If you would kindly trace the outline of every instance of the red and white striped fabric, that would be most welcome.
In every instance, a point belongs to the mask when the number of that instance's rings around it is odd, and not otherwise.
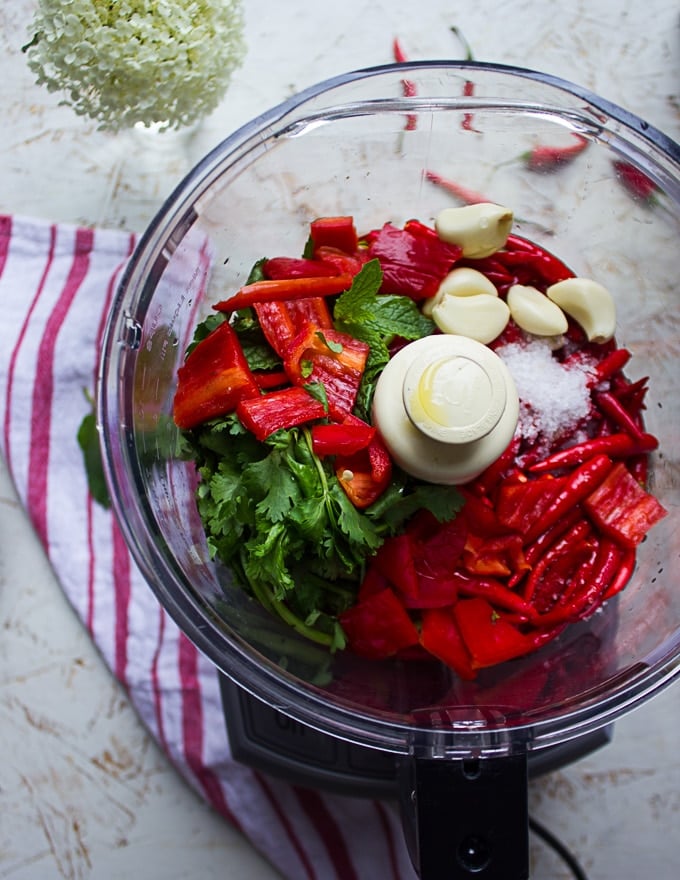
[[[139,715],[175,766],[215,809],[241,830],[284,876],[293,880],[410,880],[414,878],[396,811],[381,802],[328,795],[281,782],[248,769],[231,759],[215,669],[180,632],[142,579],[111,515],[90,498],[76,434],[89,405],[82,389],[92,391],[105,318],[118,278],[134,246],[134,236],[119,232],[54,225],[24,217],[0,216],[0,447],[20,497],[67,596],[114,675],[121,681]]]

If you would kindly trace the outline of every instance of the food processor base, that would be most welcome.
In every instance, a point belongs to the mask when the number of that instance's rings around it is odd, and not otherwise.
[[[395,798],[399,792],[398,755],[341,740],[298,722],[250,694],[226,676],[220,673],[220,686],[231,750],[235,759],[248,766],[295,783],[347,795],[362,797]],[[613,734],[613,724],[560,744],[528,754],[528,773],[530,778],[561,768],[609,743]]]

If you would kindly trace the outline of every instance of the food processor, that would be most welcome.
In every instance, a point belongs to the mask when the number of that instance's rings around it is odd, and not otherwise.
[[[422,879],[477,877],[517,880],[528,876],[527,776],[561,765],[608,741],[615,719],[648,699],[676,678],[680,664],[680,599],[676,571],[680,547],[678,457],[680,409],[676,387],[680,342],[677,296],[677,254],[680,225],[680,147],[633,115],[570,83],[533,71],[481,63],[432,61],[377,67],[345,74],[311,87],[242,127],[203,158],[174,190],[140,240],[113,303],[100,366],[98,408],[105,467],[117,516],[136,562],[165,609],[220,672],[233,752],[241,760],[299,782],[355,794],[399,798],[412,863]],[[660,441],[649,465],[649,488],[668,511],[639,548],[636,570],[628,587],[605,607],[532,655],[481,671],[475,681],[463,681],[438,661],[367,660],[316,646],[273,619],[210,556],[195,503],[197,476],[192,462],[184,459],[171,412],[176,376],[196,325],[221,300],[244,284],[253,264],[262,257],[300,254],[310,219],[351,214],[360,231],[415,218],[430,225],[441,210],[477,197],[513,209],[516,231],[556,254],[577,273],[597,280],[611,290],[617,305],[617,342],[632,351],[630,379],[650,376],[645,424]],[[571,145],[577,136],[586,148],[540,171],[525,160],[536,146]]]

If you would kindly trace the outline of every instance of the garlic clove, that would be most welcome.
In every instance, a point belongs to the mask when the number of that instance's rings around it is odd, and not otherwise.
[[[435,228],[441,240],[460,246],[464,257],[479,258],[490,256],[505,245],[513,224],[513,213],[511,209],[492,203],[480,203],[454,208],[443,209],[435,218]]]
[[[483,293],[470,296],[446,296],[432,308],[432,318],[440,330],[445,333],[462,335],[485,344],[490,343],[500,335],[507,325],[510,315],[510,311],[505,301],[496,296]]]
[[[512,285],[509,289],[507,295],[507,303],[509,307],[511,316],[517,325],[528,333],[540,336],[556,336],[566,332],[568,328],[567,318],[561,308],[540,291],[534,287],[522,285]]]
[[[431,317],[433,307],[446,296],[470,296],[483,293],[498,297],[497,289],[487,276],[475,269],[467,267],[459,267],[448,273],[440,284],[436,294],[423,302],[422,310],[426,316]]]
[[[590,342],[603,343],[609,341],[614,335],[616,327],[616,310],[614,301],[608,290],[601,284],[588,278],[574,277],[552,284],[546,291],[546,295],[581,326]]]

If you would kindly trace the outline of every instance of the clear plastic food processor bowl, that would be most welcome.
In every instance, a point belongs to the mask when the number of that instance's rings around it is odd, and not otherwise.
[[[99,405],[105,462],[117,514],[137,563],[158,598],[186,634],[217,667],[251,693],[299,721],[346,740],[398,754],[425,753],[435,758],[500,757],[542,749],[601,727],[654,694],[676,676],[680,663],[680,493],[679,489],[680,403],[677,388],[680,360],[678,249],[680,225],[680,148],[634,116],[569,83],[529,71],[479,64],[431,62],[356,71],[313,87],[244,126],[205,157],[170,196],[138,244],[113,305],[101,367]],[[209,556],[194,502],[196,478],[192,464],[179,459],[171,410],[177,370],[196,323],[211,311],[211,306],[244,283],[254,262],[264,256],[299,255],[313,217],[352,214],[360,231],[415,218],[430,224],[442,208],[461,203],[428,177],[430,171],[515,210],[515,231],[547,247],[580,274],[596,279],[612,291],[618,308],[617,341],[632,351],[630,379],[650,376],[645,421],[661,443],[650,464],[650,487],[670,514],[653,528],[640,548],[636,572],[626,591],[591,618],[566,630],[557,640],[531,656],[482,672],[476,681],[464,683],[435,663],[371,662],[342,653],[333,656],[298,637],[255,604]],[[589,142],[580,156],[549,174],[528,170],[521,157],[536,144],[566,144],[577,133]],[[632,190],[619,162],[644,174],[645,187]],[[404,97],[404,79],[411,83],[415,97]]]

